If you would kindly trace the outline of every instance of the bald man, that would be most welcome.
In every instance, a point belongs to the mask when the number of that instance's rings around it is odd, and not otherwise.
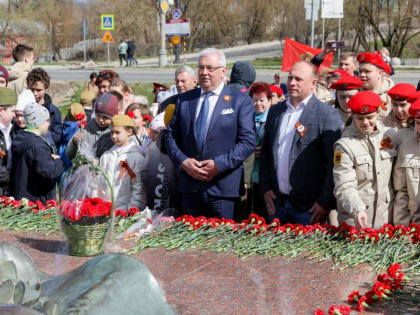
[[[317,81],[317,71],[314,65],[304,60],[294,65],[288,75],[287,86],[289,95],[288,99],[271,107],[268,114],[261,153],[260,176],[260,184],[270,219],[279,218],[282,224],[288,223],[313,224],[318,222],[324,223],[328,217],[330,211],[335,208],[334,187],[332,174],[333,164],[333,144],[341,137],[341,120],[337,111],[316,98],[314,94]]]

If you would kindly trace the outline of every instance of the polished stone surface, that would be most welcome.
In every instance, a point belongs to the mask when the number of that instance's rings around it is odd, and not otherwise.
[[[329,260],[319,263],[301,259],[287,259],[282,257],[270,258],[258,256],[244,260],[230,254],[205,253],[198,251],[166,251],[162,249],[146,249],[134,256],[148,267],[159,283],[166,295],[167,300],[177,314],[312,314],[315,309],[320,308],[326,311],[330,305],[345,304],[348,294],[355,290],[365,291],[369,289],[377,276],[365,266],[350,270],[331,270],[333,264]],[[66,247],[59,234],[48,235],[18,232],[0,231],[0,240],[11,242],[23,248],[32,258],[36,266],[42,271],[51,275],[57,275],[70,271],[86,262],[89,258],[67,256]],[[107,252],[121,252],[133,244],[129,242],[121,241],[108,246]]]

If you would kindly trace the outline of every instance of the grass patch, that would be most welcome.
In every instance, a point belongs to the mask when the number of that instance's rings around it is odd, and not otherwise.
[[[84,89],[85,85],[85,82],[79,81],[71,81],[69,84],[74,87],[76,88],[76,92],[65,102],[67,104],[59,107],[63,119],[66,115],[67,115],[70,104],[75,103],[80,103],[81,94]]]
[[[153,102],[154,97],[153,90],[153,83],[147,82],[148,83],[141,82],[137,82],[135,83],[130,83],[129,85],[133,90],[133,94],[136,95],[143,95],[147,97],[149,105]],[[162,83],[168,86],[172,85],[170,83]]]

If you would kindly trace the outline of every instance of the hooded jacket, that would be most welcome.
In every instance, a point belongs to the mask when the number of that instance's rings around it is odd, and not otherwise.
[[[393,190],[391,179],[393,163],[397,153],[398,136],[396,130],[387,128],[378,119],[376,131],[369,135],[363,135],[356,126],[354,122],[343,131],[342,138],[335,143],[334,150],[334,165],[333,172],[335,188],[333,193],[337,199],[338,223],[346,222],[351,225],[355,225],[355,216],[362,211],[366,211],[368,218],[368,227],[379,228],[385,223],[392,223]]]
[[[256,70],[250,62],[246,61],[237,61],[234,65],[231,72],[230,80],[228,85],[231,87],[236,89],[240,91],[247,90],[254,82],[256,78]]]
[[[10,184],[11,192],[12,196],[18,200],[26,198],[34,202],[38,199],[43,203],[51,199],[55,199],[55,189],[56,183],[64,171],[64,162],[60,159],[55,160],[50,156],[53,152],[51,147],[44,138],[28,131],[20,131],[13,140],[12,147],[12,164]]]
[[[104,153],[100,159],[100,165],[105,171],[109,178],[114,190],[115,209],[129,210],[130,208],[135,207],[140,210],[144,210],[146,203],[146,194],[145,187],[141,179],[140,172],[144,159],[140,152],[136,143],[133,140],[128,146],[120,147],[115,145],[109,150]],[[126,169],[125,172],[119,162],[127,160],[128,167],[134,172],[134,177],[130,176],[130,172]]]
[[[9,72],[9,79],[8,88],[9,88],[13,89],[18,95],[24,90],[28,88],[27,87],[26,78],[29,73],[31,70],[31,66],[23,61],[14,64],[11,68]]]
[[[60,145],[63,126],[60,110],[54,105],[53,106],[51,98],[48,94],[44,94],[44,102],[43,106],[47,109],[50,115],[50,124],[48,132],[45,137],[57,153]]]
[[[88,122],[86,130],[83,130],[84,138],[81,142],[80,146],[81,153],[93,157],[100,157],[106,150],[110,149],[113,145],[110,135],[110,127],[100,128],[96,123],[95,119],[92,119]],[[77,153],[78,147],[73,141],[74,135],[67,144],[66,153],[67,157],[71,160],[75,157]]]
[[[61,142],[58,153],[63,161],[65,162],[66,170],[71,167],[72,163],[68,158],[66,154],[65,154],[67,146],[69,142],[72,138],[74,134],[78,131],[79,126],[78,128],[79,122],[65,121],[63,124],[63,130],[61,140]]]

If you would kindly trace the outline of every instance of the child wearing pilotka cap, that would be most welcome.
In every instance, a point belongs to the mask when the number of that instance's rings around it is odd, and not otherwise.
[[[114,191],[115,205],[115,209],[128,210],[133,207],[143,210],[146,206],[146,191],[140,175],[140,170],[143,164],[144,159],[140,152],[136,143],[130,139],[134,132],[134,123],[133,119],[126,115],[116,115],[112,117],[111,128],[111,138],[114,146],[103,154],[100,160],[100,165],[104,170],[108,176],[112,184]]]
[[[9,179],[9,171],[11,167],[11,146],[12,140],[10,135],[12,127],[12,121],[14,117],[15,107],[17,100],[17,94],[12,90],[4,87],[0,89],[0,195],[5,195],[8,189],[6,189]]]
[[[26,198],[34,202],[38,200],[44,203],[52,199],[56,199],[55,189],[56,183],[64,171],[64,163],[55,153],[53,148],[44,137],[47,134],[50,123],[50,116],[49,112],[46,108],[35,103],[32,103],[25,106],[23,113],[26,124],[25,130],[18,132],[13,140],[12,147],[12,154],[11,185],[10,185],[12,196],[18,200]]]

